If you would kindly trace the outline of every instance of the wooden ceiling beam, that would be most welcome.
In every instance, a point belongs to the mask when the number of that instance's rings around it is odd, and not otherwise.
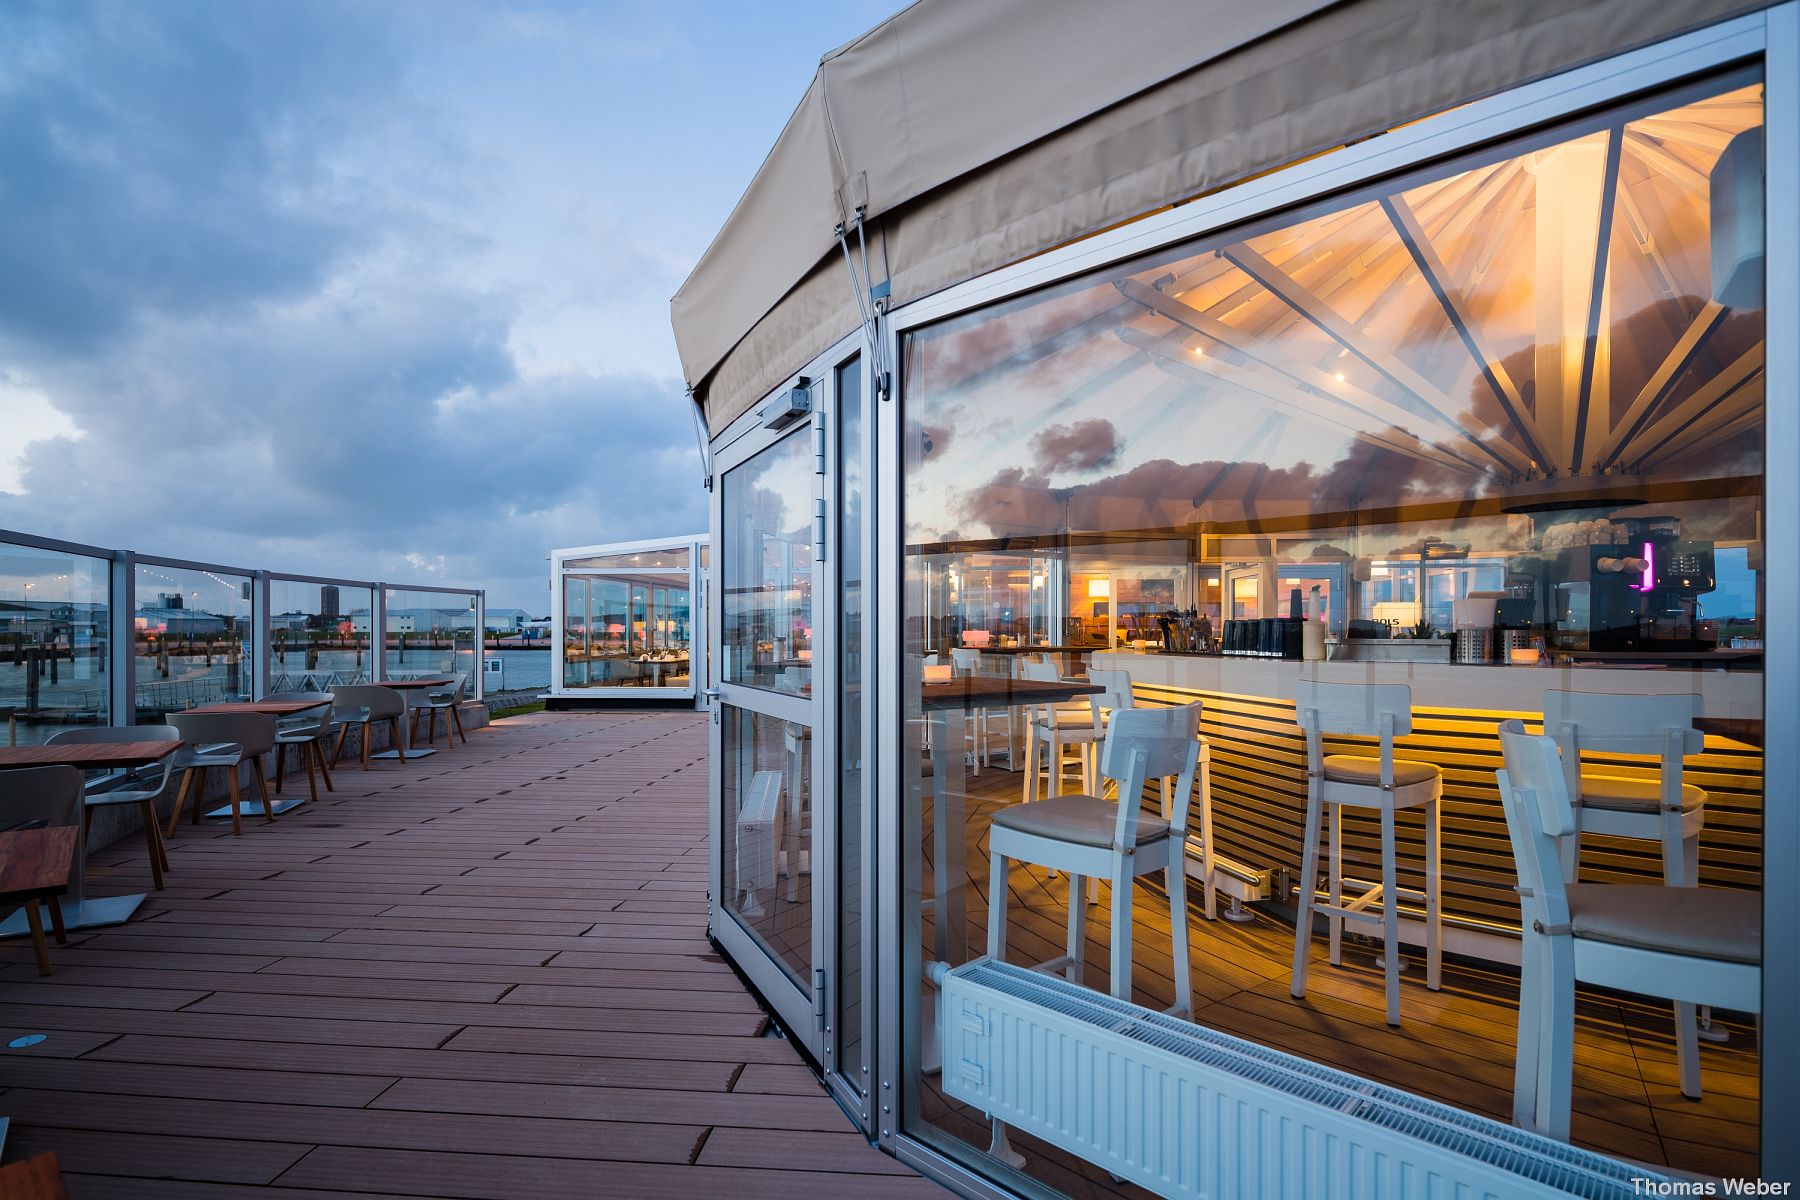
[[[1245,244],[1239,243],[1219,251],[1274,295],[1407,395],[1419,407],[1419,414],[1463,435],[1472,445],[1510,471],[1522,474],[1530,469],[1532,461],[1504,439],[1493,435],[1420,373],[1371,340],[1334,309]]]
[[[1549,465],[1530,413],[1497,352],[1489,345],[1462,296],[1448,283],[1448,273],[1405,199],[1397,194],[1380,202],[1424,279],[1534,462],[1547,473]]]
[[[1170,296],[1129,279],[1118,284],[1122,293],[1150,310],[1276,373],[1276,385],[1289,389],[1289,396],[1304,396],[1315,408],[1321,401],[1348,409],[1355,417],[1378,422],[1405,439],[1443,457],[1445,466],[1456,464],[1455,469],[1486,471],[1489,459],[1511,469],[1511,465],[1485,449],[1483,444],[1457,429],[1458,441],[1450,445],[1425,442],[1410,431],[1418,415],[1351,384],[1338,382],[1323,370],[1286,361],[1270,347]],[[1197,363],[1182,353],[1179,341],[1173,354],[1165,355],[1190,368]],[[1372,432],[1352,422],[1343,426],[1354,433]]]
[[[1149,353],[1160,369],[1191,384],[1223,388],[1244,399],[1270,404],[1314,423],[1328,426],[1360,442],[1442,468],[1473,476],[1491,474],[1484,468],[1423,442],[1400,427],[1374,431],[1356,425],[1356,419],[1368,415],[1342,401],[1318,395],[1302,387],[1210,357],[1195,359],[1182,353],[1180,339],[1151,339],[1133,330],[1127,341]],[[1349,412],[1339,415],[1322,405],[1321,401]]]
[[[1626,443],[1619,456],[1625,466],[1632,466],[1635,459],[1652,457],[1674,436],[1687,433],[1699,421],[1713,415],[1712,411],[1763,369],[1766,343],[1759,341],[1718,374],[1712,377],[1665,416]],[[1703,430],[1699,437],[1710,431]]]
[[[1638,393],[1626,411],[1615,424],[1611,436],[1593,457],[1591,462],[1592,470],[1601,471],[1613,465],[1621,450],[1639,431],[1726,316],[1729,310],[1710,299],[1688,326]]]

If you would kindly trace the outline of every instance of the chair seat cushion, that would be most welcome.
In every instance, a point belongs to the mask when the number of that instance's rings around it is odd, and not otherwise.
[[[1094,727],[1091,713],[1085,712],[1078,714],[1059,714],[1052,719],[1038,719],[1033,723],[1041,730],[1057,729],[1064,732],[1077,731],[1092,731]]]
[[[1323,759],[1324,776],[1328,781],[1364,786],[1380,787],[1381,783],[1381,762],[1379,758],[1355,755],[1330,755]],[[1434,764],[1396,758],[1394,762],[1394,779],[1397,787],[1424,783],[1440,776],[1441,770]]]
[[[1115,802],[1084,795],[1065,795],[1034,802],[1011,805],[998,811],[991,820],[994,826],[1075,844],[1099,847],[1111,846],[1117,825],[1118,809]],[[1136,845],[1144,845],[1165,839],[1170,835],[1170,824],[1166,821],[1146,813],[1139,816],[1136,828]]]
[[[1606,943],[1727,962],[1757,964],[1761,962],[1762,902],[1760,893],[1718,888],[1635,885],[1573,884],[1566,887],[1574,935]]]
[[[1584,772],[1581,777],[1581,801],[1584,806],[1611,810],[1653,812],[1659,810],[1661,799],[1661,785],[1656,779],[1589,774]],[[1701,788],[1683,783],[1681,807],[1685,812],[1705,804],[1707,793]]]

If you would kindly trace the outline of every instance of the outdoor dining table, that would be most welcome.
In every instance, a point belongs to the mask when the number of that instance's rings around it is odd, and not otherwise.
[[[252,713],[279,718],[293,716],[323,707],[330,702],[323,700],[266,700],[223,702],[197,707],[187,712],[206,714]],[[272,797],[274,813],[280,815],[304,803],[302,797]],[[261,816],[265,812],[261,798],[242,801],[241,812],[247,816]],[[228,819],[233,815],[230,805],[226,804],[204,814],[210,819]]]
[[[1030,680],[974,675],[920,685],[921,708],[930,718],[933,774],[933,828],[936,859],[933,892],[936,960],[954,966],[967,960],[966,895],[966,792],[962,784],[965,729],[960,714],[979,709],[1044,705],[1103,692],[1103,687],[1080,680]],[[958,771],[957,786],[950,786],[952,763]]]
[[[111,743],[82,743],[21,747],[0,747],[0,769],[63,765],[85,770],[127,769],[158,763],[177,752],[182,745],[178,740]],[[85,894],[86,822],[78,820],[78,847],[63,910],[66,928],[74,929],[119,924],[128,920],[147,897],[144,893],[89,899]],[[0,923],[0,938],[20,936],[30,932],[23,909]],[[0,791],[5,781],[0,777]]]
[[[410,712],[411,706],[411,693],[450,686],[456,682],[455,677],[421,677],[405,679],[383,679],[375,682],[375,686],[385,687],[400,692]],[[430,756],[437,752],[435,748],[417,749],[413,742],[410,722],[404,715],[400,723],[406,731],[407,743],[404,755],[408,760]],[[398,759],[402,757],[398,748],[372,754],[370,757],[377,759]]]

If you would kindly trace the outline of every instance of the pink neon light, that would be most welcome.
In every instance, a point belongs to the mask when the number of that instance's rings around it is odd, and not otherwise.
[[[1646,565],[1643,574],[1643,581],[1641,585],[1637,585],[1637,590],[1644,592],[1652,591],[1655,570],[1653,544],[1647,541],[1643,545],[1643,557]]]

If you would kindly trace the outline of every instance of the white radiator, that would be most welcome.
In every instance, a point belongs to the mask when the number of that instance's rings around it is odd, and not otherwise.
[[[950,1096],[1162,1196],[1214,1200],[1245,1199],[1505,1200],[1572,1195],[1597,1200],[1643,1196],[1632,1181],[1666,1181],[1668,1177],[1131,1004],[1053,976],[983,958],[951,970],[935,967],[942,1052],[942,1086]]]

